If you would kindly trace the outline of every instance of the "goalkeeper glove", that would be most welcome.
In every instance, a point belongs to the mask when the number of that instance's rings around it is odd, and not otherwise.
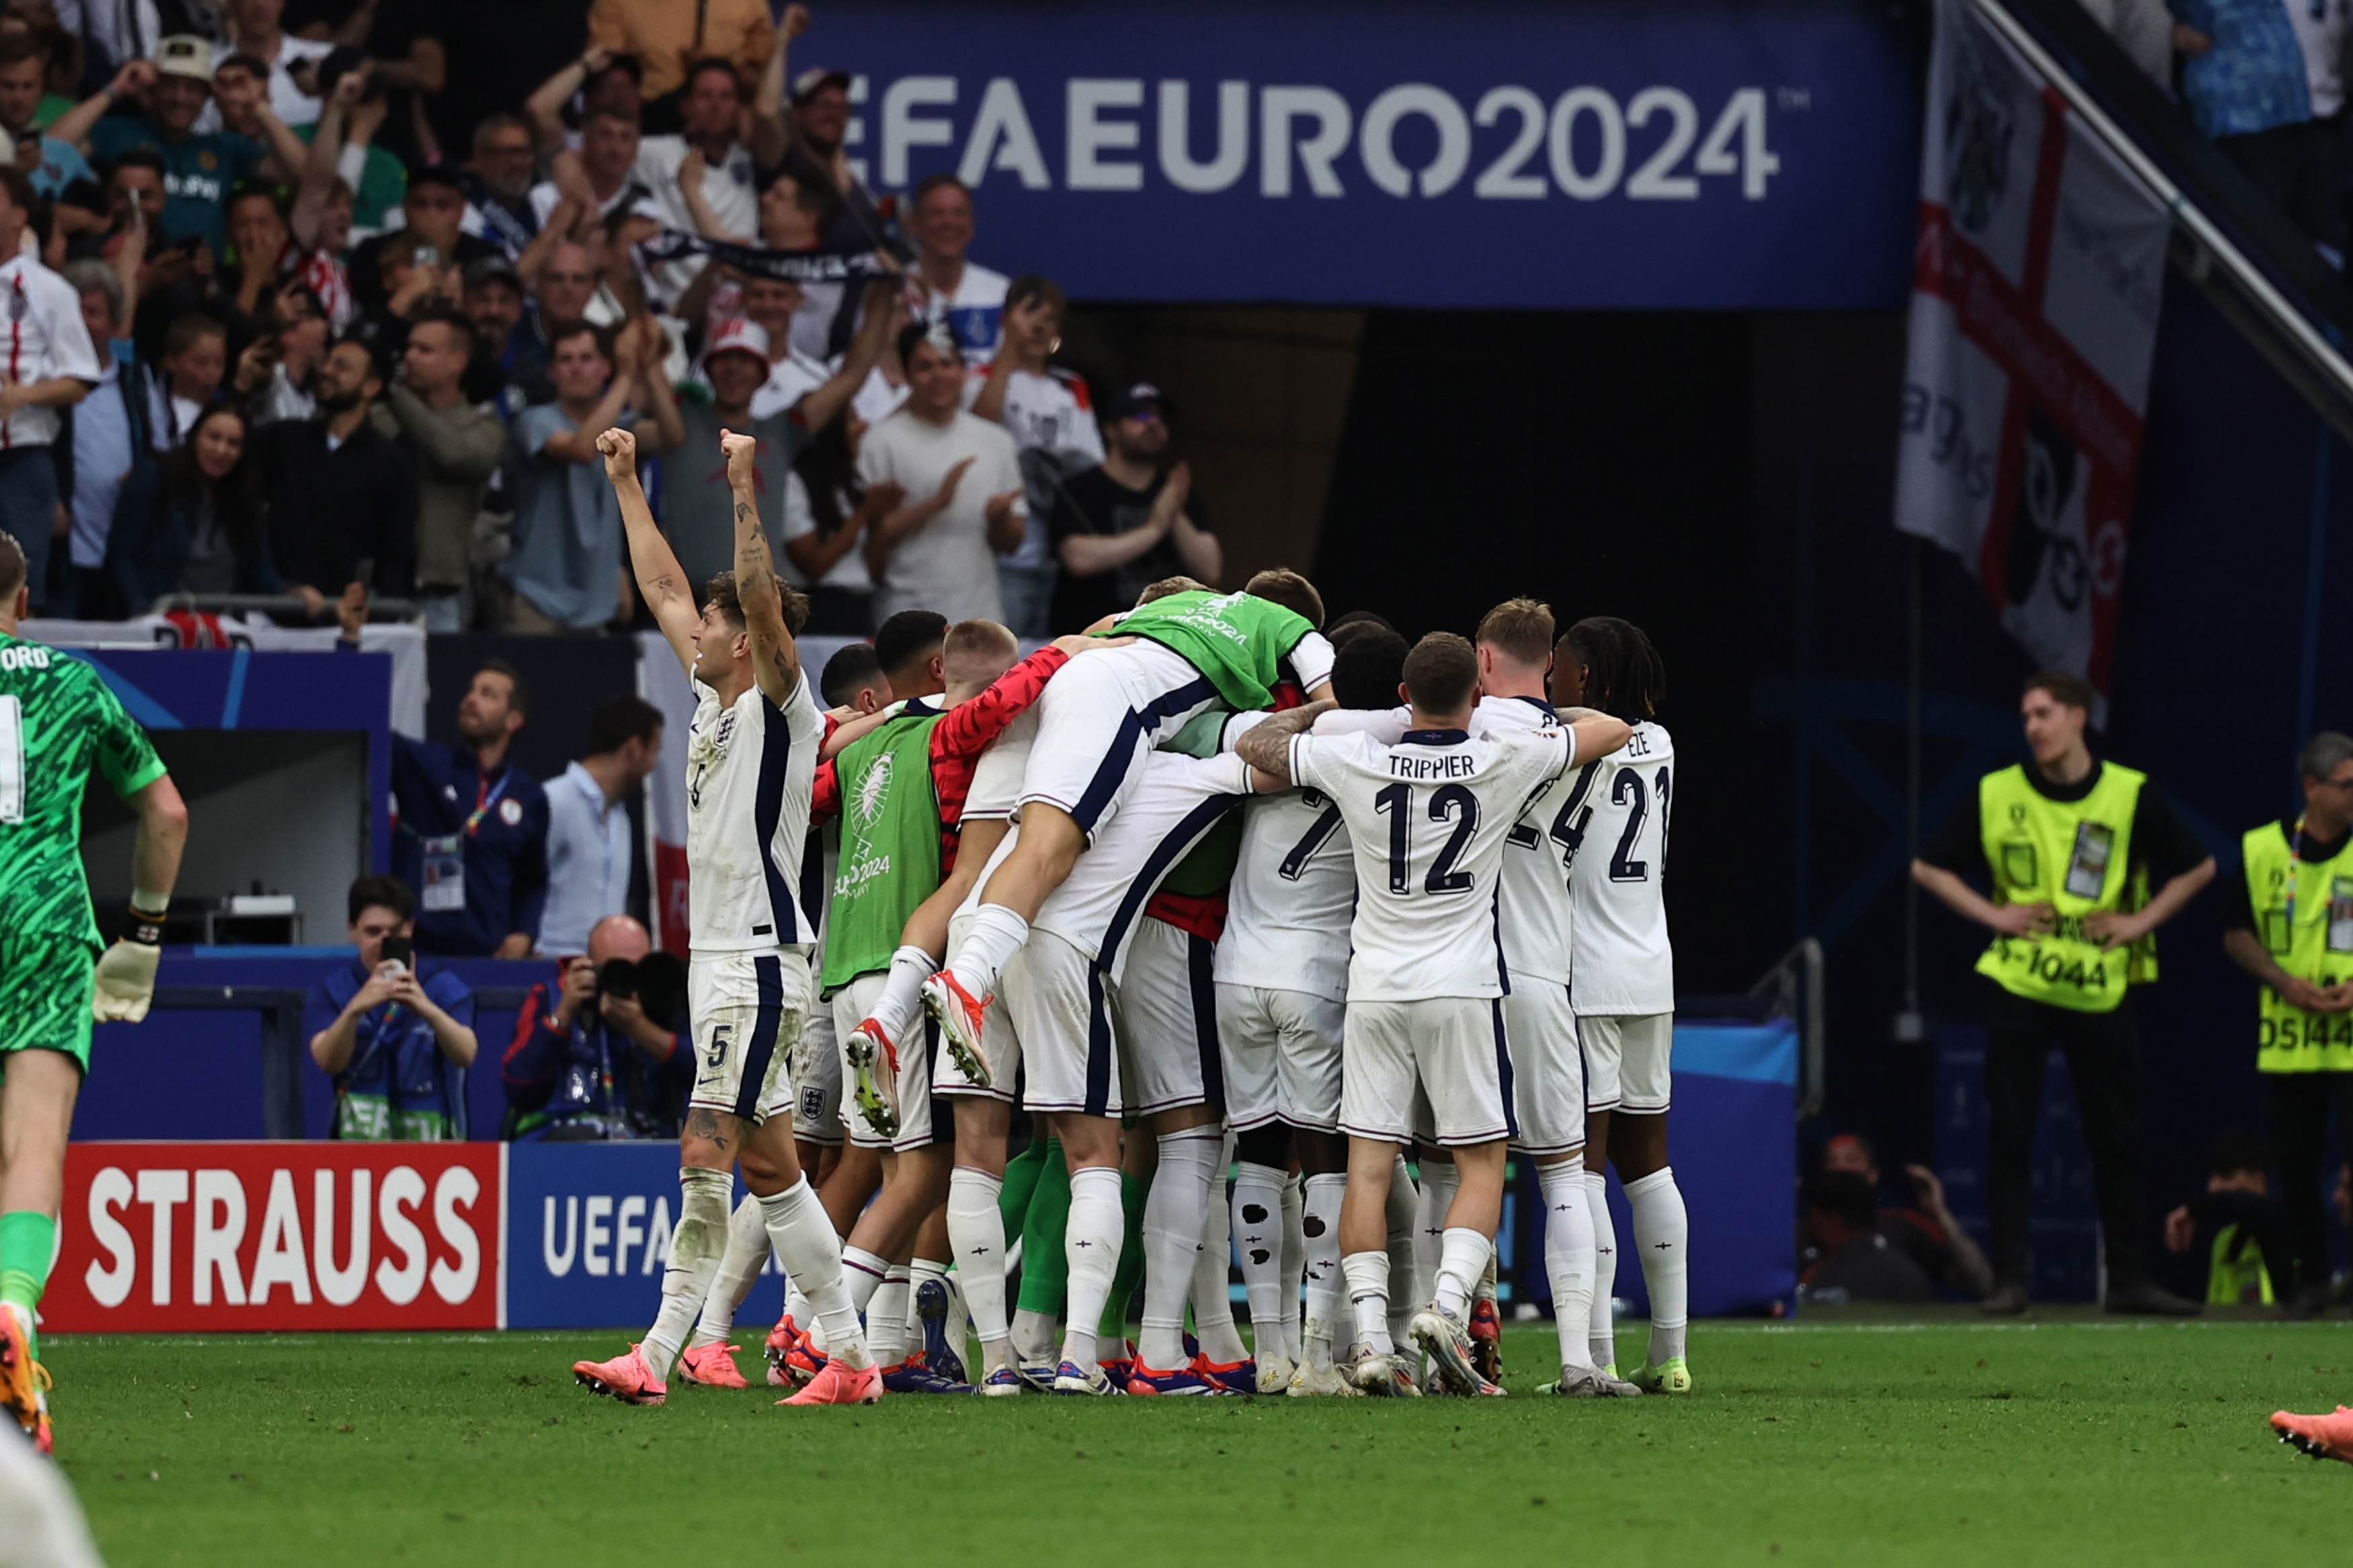
[[[130,931],[102,953],[96,966],[92,1009],[97,1022],[120,1021],[137,1023],[146,1017],[153,997],[160,956],[162,919],[132,909]]]

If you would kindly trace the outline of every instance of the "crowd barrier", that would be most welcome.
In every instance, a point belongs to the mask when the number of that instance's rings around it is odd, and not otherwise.
[[[318,1140],[77,1142],[69,1150],[58,1258],[44,1304],[45,1322],[61,1331],[177,1331],[607,1327],[647,1323],[654,1316],[678,1196],[676,1148],[666,1143],[353,1144]],[[1786,1311],[1793,1289],[1796,1033],[1788,1023],[1679,1025],[1672,1131],[1675,1169],[1692,1216],[1692,1310],[1700,1316]],[[743,1310],[745,1321],[771,1322],[781,1307],[780,1284],[769,1272]],[[1629,1259],[1616,1290],[1641,1306],[1640,1270]],[[1621,1240],[1633,1233],[1615,1190]]]

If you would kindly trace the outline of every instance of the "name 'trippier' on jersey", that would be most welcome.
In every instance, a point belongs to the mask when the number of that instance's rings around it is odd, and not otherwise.
[[[755,683],[728,706],[708,684],[693,682],[700,700],[691,724],[687,768],[690,947],[695,952],[737,952],[814,943],[817,927],[801,908],[796,890],[808,830],[816,763],[825,723],[801,676],[783,706],[770,703]]]
[[[1409,731],[1392,747],[1364,734],[1293,737],[1290,758],[1294,783],[1321,792],[1339,806],[1351,843],[1358,887],[1347,1000],[1391,1002],[1498,996],[1504,989],[1498,929],[1498,889],[1506,839],[1534,794],[1560,775],[1574,758],[1575,740],[1567,729],[1548,727],[1507,736],[1471,735],[1462,731]]]

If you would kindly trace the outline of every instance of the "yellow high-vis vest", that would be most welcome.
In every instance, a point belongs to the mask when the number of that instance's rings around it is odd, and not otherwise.
[[[2353,858],[2341,854],[2327,862],[2297,864],[2292,922],[2286,888],[2291,858],[2288,839],[2276,821],[2248,832],[2242,841],[2244,868],[2259,940],[2283,971],[2323,988],[2353,977]],[[2264,1072],[2353,1071],[2353,1013],[2322,1014],[2294,1007],[2268,985],[2259,987],[2258,1069]]]
[[[2021,764],[1989,774],[1980,781],[1980,833],[1998,904],[2049,903],[2057,914],[2056,930],[2038,937],[1997,935],[1976,968],[2021,998],[2079,1011],[2105,1013],[2120,1005],[2127,986],[2157,978],[2153,936],[2129,947],[2105,950],[2083,933],[2083,917],[2100,911],[2130,911],[2147,901],[2146,876],[2131,872],[2131,833],[2144,773],[2103,762],[2093,789],[2081,802],[2055,802],[2035,789]]]

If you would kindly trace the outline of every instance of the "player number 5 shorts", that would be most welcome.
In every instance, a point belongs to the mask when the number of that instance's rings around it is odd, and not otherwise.
[[[697,1056],[690,1107],[728,1112],[757,1125],[775,1114],[790,1116],[796,1110],[792,1064],[804,1022],[814,1005],[814,985],[807,952],[798,949],[691,954],[689,979],[692,1035]]]

